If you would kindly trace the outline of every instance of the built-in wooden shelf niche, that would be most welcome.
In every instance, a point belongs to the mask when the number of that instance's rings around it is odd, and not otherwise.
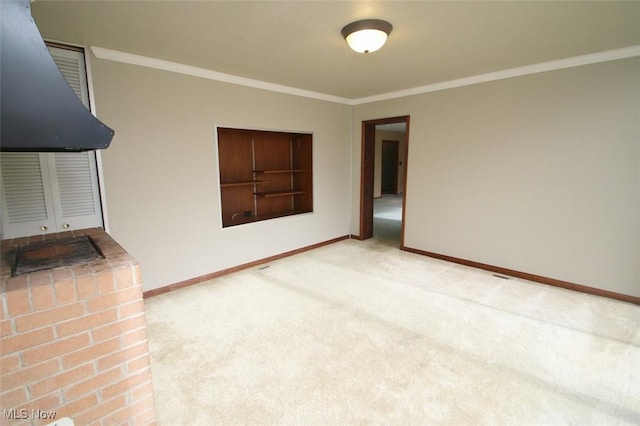
[[[225,227],[313,211],[312,164],[312,134],[225,128],[219,127],[217,131],[221,197],[222,223]]]

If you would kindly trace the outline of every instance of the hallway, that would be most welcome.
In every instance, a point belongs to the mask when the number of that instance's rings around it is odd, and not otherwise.
[[[399,195],[383,194],[382,197],[374,199],[374,223],[373,225],[374,237],[381,240],[399,247],[401,239],[402,211],[403,201],[403,195]]]

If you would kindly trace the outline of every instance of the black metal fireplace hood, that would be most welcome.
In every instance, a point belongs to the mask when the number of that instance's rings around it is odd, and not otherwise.
[[[0,151],[41,152],[83,151],[107,148],[111,142],[114,132],[92,115],[77,97],[59,71],[48,50],[31,15],[29,0],[0,0],[1,37],[0,48],[0,99]]]

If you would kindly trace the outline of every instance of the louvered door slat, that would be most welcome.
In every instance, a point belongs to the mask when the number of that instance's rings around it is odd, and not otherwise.
[[[4,153],[1,158],[2,174],[5,200],[7,204],[7,215],[8,223],[13,224],[48,219],[46,204],[39,157],[37,153]]]
[[[2,238],[12,238],[35,234],[55,228],[55,222],[51,192],[46,183],[46,176],[48,172],[45,155],[36,153],[1,153],[0,158],[0,188],[2,207],[2,218],[1,222]]]
[[[89,100],[87,87],[84,61],[82,56],[79,52],[50,47],[49,49],[52,57],[61,72],[63,76],[74,92],[86,107],[89,108]]]
[[[61,72],[64,76],[70,86],[79,98],[82,99],[82,81],[79,74],[78,64],[77,61],[72,59],[61,57],[55,54],[54,59],[59,68]]]
[[[63,154],[55,153],[55,159],[62,214],[62,218],[67,218],[95,214],[94,195],[91,173],[90,156],[86,153]]]

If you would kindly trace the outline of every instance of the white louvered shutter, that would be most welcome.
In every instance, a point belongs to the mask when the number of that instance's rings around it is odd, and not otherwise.
[[[102,219],[94,153],[89,151],[80,153],[53,153],[53,161],[55,165],[55,175],[51,176],[53,183],[53,188],[58,188],[53,193],[59,231],[73,229],[78,229],[102,226]]]
[[[12,238],[49,232],[55,230],[56,224],[50,187],[46,184],[48,172],[46,155],[35,153],[1,153],[0,158],[0,165],[1,171],[0,176],[2,197],[2,238]]]
[[[101,227],[103,223],[101,210],[95,153],[90,151],[80,153],[0,153],[2,205],[2,238],[12,238],[31,235],[92,227]],[[81,51],[49,47],[51,53],[62,74],[85,106],[89,107],[88,87],[85,70],[84,57]]]
[[[49,162],[52,182],[57,191],[53,191],[58,231],[102,226],[102,220],[95,154],[91,151],[78,153],[53,153]],[[66,80],[84,105],[89,109],[89,100],[83,52],[75,51],[52,47],[48,47],[52,56]]]
[[[84,59],[82,52],[74,50],[70,50],[49,46],[49,50],[54,61],[67,82],[84,105],[89,109],[88,83],[87,83]]]

